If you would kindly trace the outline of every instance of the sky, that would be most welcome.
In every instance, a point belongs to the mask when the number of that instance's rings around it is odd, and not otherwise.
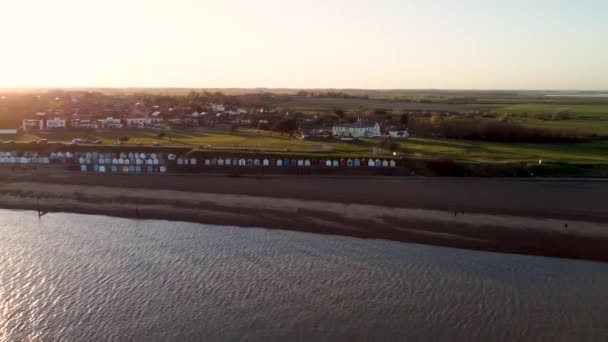
[[[608,90],[608,0],[443,0],[74,0],[0,0],[0,87],[222,87],[436,89],[573,89]]]

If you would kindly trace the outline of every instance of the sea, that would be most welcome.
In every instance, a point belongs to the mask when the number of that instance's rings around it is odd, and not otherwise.
[[[39,219],[36,212],[0,210],[0,341],[392,341],[606,341],[608,337],[608,263],[484,252],[387,241],[254,228],[218,226],[156,220],[138,220],[74,214],[50,213]]]

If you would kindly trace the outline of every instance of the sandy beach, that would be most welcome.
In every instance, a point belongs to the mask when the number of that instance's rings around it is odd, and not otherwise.
[[[416,242],[474,249],[608,261],[608,182],[539,180],[523,180],[353,177],[349,178],[297,176],[243,177],[186,175],[96,175],[64,172],[49,174],[0,172],[0,207],[11,209],[40,209],[51,212],[70,212],[150,219],[180,220],[211,224],[280,229]]]

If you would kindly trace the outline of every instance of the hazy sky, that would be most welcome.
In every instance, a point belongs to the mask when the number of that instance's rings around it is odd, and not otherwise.
[[[608,0],[602,0],[423,0],[144,0],[0,0],[0,87],[57,86],[230,87],[443,88],[608,89]]]

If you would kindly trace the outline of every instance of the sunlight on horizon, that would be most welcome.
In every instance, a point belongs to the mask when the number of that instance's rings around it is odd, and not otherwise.
[[[87,2],[72,0],[43,1],[24,0],[0,4],[3,16],[0,26],[3,51],[0,55],[0,87],[277,87],[300,88],[435,88],[502,89],[608,89],[608,49],[599,39],[608,29],[608,2],[588,0],[575,4],[564,1],[542,1],[532,4],[525,1],[436,1],[432,4],[421,1],[369,1],[251,1],[239,0],[220,2],[187,0],[159,1],[113,0]]]

